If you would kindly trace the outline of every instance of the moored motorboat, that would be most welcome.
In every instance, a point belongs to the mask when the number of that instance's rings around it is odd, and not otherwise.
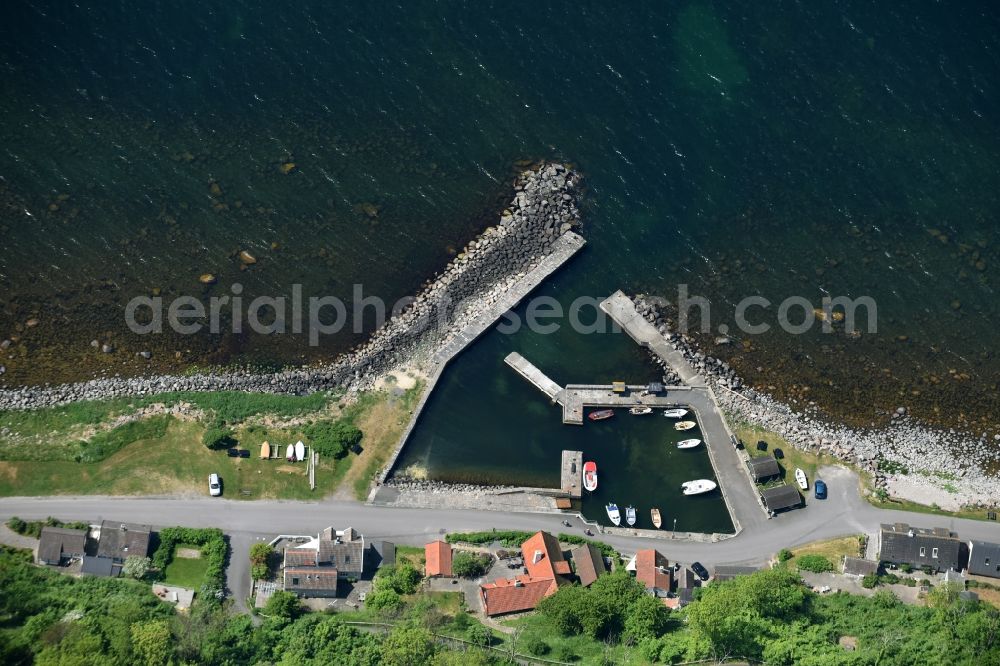
[[[662,521],[660,512],[658,508],[651,508],[651,519],[654,526],[658,529],[662,526]]]
[[[797,468],[794,473],[795,479],[799,486],[803,490],[808,490],[808,481],[805,472],[801,468]]]
[[[699,479],[682,483],[683,495],[695,495],[709,492],[717,488],[716,482],[705,479]]]
[[[629,409],[630,414],[635,415],[646,415],[652,413],[652,408],[647,406],[635,406]]]
[[[677,443],[677,449],[689,449],[697,447],[701,444],[701,439],[686,439]]]
[[[688,410],[683,408],[672,408],[664,410],[663,415],[668,418],[674,418],[676,419],[684,417],[687,414]]]
[[[599,410],[593,412],[588,415],[588,418],[593,421],[605,420],[614,416],[614,411],[610,409],[605,409]]]
[[[680,431],[685,431],[690,430],[696,427],[696,422],[692,421],[681,421],[674,424],[675,430]]]
[[[598,479],[596,463],[592,461],[584,462],[583,471],[583,485],[586,490],[592,492],[596,490],[598,485]]]
[[[612,523],[618,527],[621,523],[621,518],[619,510],[616,504],[612,503],[606,504],[606,511],[609,518]]]
[[[626,521],[629,526],[634,526],[636,521],[636,511],[634,507],[630,505],[626,509]]]

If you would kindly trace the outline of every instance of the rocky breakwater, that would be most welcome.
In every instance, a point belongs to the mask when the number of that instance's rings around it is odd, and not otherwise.
[[[985,470],[1000,466],[1000,435],[993,438],[930,427],[910,417],[905,407],[897,408],[887,427],[866,429],[850,428],[826,420],[814,406],[798,410],[746,385],[728,364],[701,351],[690,337],[675,332],[659,305],[659,298],[640,295],[634,299],[637,311],[655,326],[708,382],[713,389],[720,405],[728,414],[743,422],[778,434],[796,448],[807,451],[828,453],[868,473],[874,481],[876,491],[928,505],[935,504],[950,510],[973,507],[997,507],[1000,503],[1000,480]],[[677,374],[655,357],[668,380],[677,381]]]
[[[469,244],[415,297],[409,307],[386,322],[365,344],[331,363],[264,374],[243,370],[188,375],[164,375],[132,378],[110,377],[57,386],[25,387],[0,390],[0,409],[25,409],[59,405],[75,401],[156,394],[171,391],[244,391],[301,395],[331,389],[358,390],[371,387],[380,376],[403,366],[432,373],[438,352],[448,349],[458,335],[479,318],[502,315],[501,301],[504,294],[551,253],[556,240],[579,224],[580,216],[573,197],[581,176],[560,164],[546,164],[523,173],[514,184],[515,195],[498,222]]]

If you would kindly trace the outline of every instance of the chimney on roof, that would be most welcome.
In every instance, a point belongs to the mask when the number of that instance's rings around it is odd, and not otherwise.
[[[514,583],[514,587],[523,587],[524,585],[523,581],[519,579],[515,579]]]
[[[543,552],[540,550],[536,550],[534,553],[532,560],[533,564],[538,564],[536,563],[540,562],[543,557]]]

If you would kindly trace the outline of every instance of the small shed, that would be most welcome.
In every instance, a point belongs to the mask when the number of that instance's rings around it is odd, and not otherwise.
[[[748,468],[752,477],[757,483],[780,475],[781,470],[777,461],[773,456],[761,456],[759,457],[749,458],[747,461]]]
[[[627,388],[625,381],[613,381],[612,386],[612,391],[615,393],[625,393]]]
[[[761,496],[767,509],[774,512],[797,507],[802,504],[802,498],[797,488],[787,484],[767,489],[762,492]]]

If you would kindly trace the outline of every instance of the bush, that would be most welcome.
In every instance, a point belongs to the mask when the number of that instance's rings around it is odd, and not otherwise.
[[[493,641],[493,635],[490,629],[483,625],[478,623],[468,628],[467,633],[467,637],[469,641],[480,647],[489,647]]]
[[[350,449],[361,442],[363,434],[356,426],[344,420],[336,421],[322,421],[308,425],[303,429],[303,433],[309,441],[312,448],[322,455],[337,458],[345,456]]]
[[[807,571],[815,573],[820,573],[832,571],[834,567],[828,558],[820,555],[812,554],[807,554],[798,558],[797,566],[799,570]]]
[[[203,557],[206,561],[205,581],[199,599],[217,596],[225,585],[225,565],[228,552],[228,545],[221,530],[217,528],[206,528],[202,529],[178,527],[172,527],[159,530],[159,544],[153,556],[152,565],[162,573],[173,558],[176,545],[180,543],[199,546]]]
[[[302,613],[302,608],[298,598],[295,594],[284,591],[275,591],[268,600],[264,609],[263,614],[269,617],[288,619],[293,619]]]
[[[233,431],[226,427],[218,425],[213,425],[207,429],[203,435],[202,442],[207,448],[215,450],[229,448],[236,444]]]
[[[485,574],[493,564],[493,559],[491,555],[487,554],[464,551],[459,551],[454,554],[452,565],[454,575],[467,578],[474,578]]]
[[[249,552],[249,558],[251,565],[251,576],[253,580],[260,580],[266,578],[269,573],[269,561],[274,553],[274,549],[270,544],[259,542],[252,545]]]
[[[904,563],[900,565],[900,570],[905,573],[910,574],[913,570],[913,568],[911,564],[907,563]]]
[[[544,641],[534,636],[529,636],[521,640],[519,646],[529,654],[540,657],[549,653],[551,649],[549,645]]]
[[[862,579],[862,586],[867,589],[873,589],[879,585],[879,578],[877,574],[870,573],[865,575]]]
[[[781,549],[778,554],[777,558],[779,562],[786,562],[794,556],[792,552],[788,549]]]
[[[396,591],[390,587],[385,587],[372,590],[366,597],[365,603],[367,607],[379,611],[388,611],[392,612],[401,610],[403,604],[402,599]]]
[[[126,558],[122,568],[122,573],[126,576],[139,580],[145,577],[149,570],[151,565],[151,559],[147,557],[130,556]]]
[[[49,517],[43,521],[26,521],[17,517],[12,517],[6,523],[8,528],[21,535],[35,538],[39,538],[43,527],[62,527],[70,529],[78,529],[89,530],[89,524],[81,521],[64,522],[53,517]]]
[[[391,589],[398,594],[413,594],[416,590],[422,576],[407,560],[397,565],[380,569],[373,582],[373,590]]]

